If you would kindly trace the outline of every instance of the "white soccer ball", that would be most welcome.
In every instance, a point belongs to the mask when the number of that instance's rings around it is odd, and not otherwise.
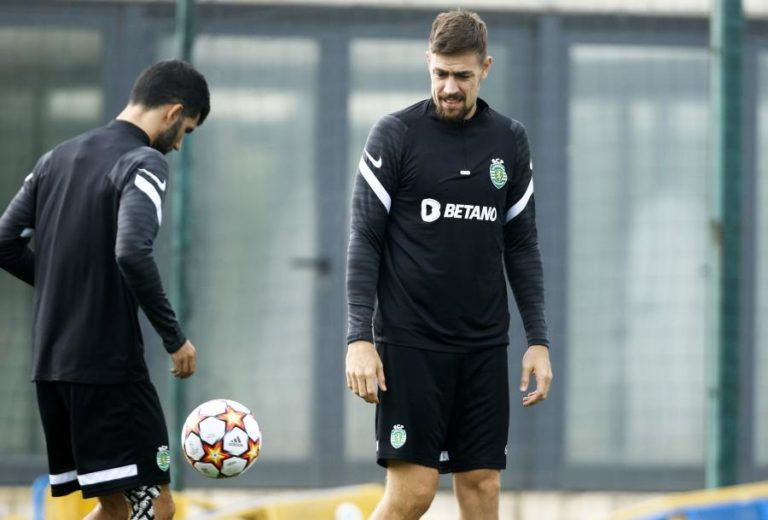
[[[204,403],[192,411],[187,418],[182,429],[181,440],[184,453],[189,463],[201,474],[210,478],[227,478],[237,476],[249,469],[257,459],[261,451],[262,435],[258,424],[248,408],[236,401],[225,399],[215,399]]]

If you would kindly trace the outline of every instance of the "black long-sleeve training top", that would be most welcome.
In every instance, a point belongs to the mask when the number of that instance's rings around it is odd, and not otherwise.
[[[33,379],[37,381],[63,381],[96,384],[111,384],[149,379],[137,313],[139,304],[171,353],[179,349],[186,340],[164,292],[157,267],[152,256],[154,241],[162,221],[162,205],[167,192],[168,166],[164,156],[149,146],[151,140],[143,130],[126,121],[114,120],[106,126],[88,132],[61,144],[41,158],[0,219],[0,267],[34,287]],[[27,245],[33,231],[34,235],[34,253]]]
[[[524,324],[529,345],[549,345],[544,309],[543,273],[536,229],[531,157],[524,126],[496,112],[478,98],[476,114],[468,120],[452,124],[438,118],[432,100],[425,100],[381,119],[372,128],[360,160],[353,193],[351,229],[347,261],[348,341],[365,340],[435,350],[460,351],[507,345],[509,318],[504,266]]]

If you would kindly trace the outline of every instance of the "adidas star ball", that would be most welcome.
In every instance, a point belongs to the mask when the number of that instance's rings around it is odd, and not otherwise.
[[[236,401],[225,399],[215,399],[201,404],[190,413],[183,426],[181,440],[184,454],[189,463],[200,473],[208,478],[227,478],[240,475],[253,465],[260,453],[262,436],[259,426],[249,409]]]

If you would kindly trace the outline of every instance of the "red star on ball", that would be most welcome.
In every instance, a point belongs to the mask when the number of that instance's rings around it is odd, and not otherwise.
[[[205,455],[201,458],[201,462],[205,462],[213,464],[218,470],[221,470],[223,461],[233,456],[225,452],[223,448],[223,441],[220,441],[211,446],[203,442],[203,447],[205,451]]]
[[[260,446],[261,442],[260,439],[255,441],[249,438],[248,441],[248,451],[241,456],[247,460],[249,465],[251,463],[259,456],[260,450]]]
[[[216,416],[218,418],[226,422],[226,431],[228,431],[235,427],[238,427],[245,430],[245,426],[243,420],[247,413],[238,411],[228,405],[225,412]]]
[[[184,437],[190,434],[188,433],[195,432],[199,437],[200,433],[200,424],[204,419],[208,418],[208,416],[198,413],[193,416],[191,421],[186,425],[184,432]]]

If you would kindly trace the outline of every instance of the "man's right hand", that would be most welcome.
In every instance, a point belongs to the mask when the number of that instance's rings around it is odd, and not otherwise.
[[[379,403],[378,390],[387,391],[382,363],[373,343],[366,341],[356,341],[349,344],[346,357],[346,373],[347,387],[368,403]]]
[[[190,377],[196,370],[196,350],[193,344],[188,339],[178,350],[171,355],[171,359],[173,363],[173,368],[170,370],[173,375],[178,378],[183,379]]]

